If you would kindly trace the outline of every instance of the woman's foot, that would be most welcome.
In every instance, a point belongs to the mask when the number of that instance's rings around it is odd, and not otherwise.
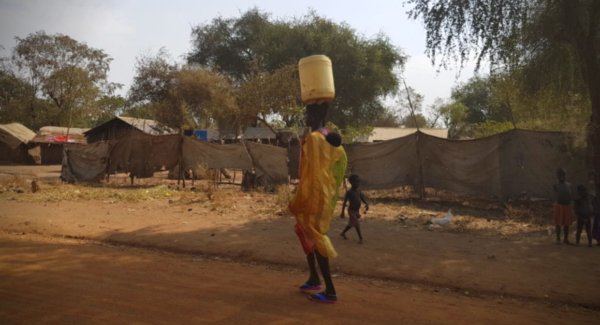
[[[363,244],[363,240],[361,238],[359,241],[359,244]]]
[[[346,234],[342,233],[340,235],[343,239],[347,240],[348,238],[344,235]]]
[[[331,304],[336,303],[337,299],[337,295],[328,294],[327,292],[320,292],[322,293],[313,294],[308,297],[309,300],[316,302],[323,303],[327,303]]]
[[[306,283],[300,286],[299,285],[299,290],[302,291],[315,291],[320,290],[322,289],[322,285],[318,284],[316,285],[312,285],[308,283]]]
[[[557,239],[555,243],[555,244],[560,245],[562,244],[561,240],[559,239]]]
[[[566,240],[564,240],[563,243],[567,245],[572,245],[572,243],[570,241]]]

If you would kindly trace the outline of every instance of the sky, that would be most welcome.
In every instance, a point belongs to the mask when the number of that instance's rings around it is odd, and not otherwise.
[[[372,37],[381,32],[385,33],[394,45],[402,49],[409,57],[403,75],[408,85],[424,96],[424,106],[429,106],[437,98],[449,98],[452,87],[458,82],[464,81],[473,75],[473,62],[467,64],[460,73],[457,68],[439,71],[425,54],[426,34],[421,22],[409,20],[406,12],[410,9],[403,4],[404,0],[336,1],[321,0],[317,1],[308,0],[295,2],[276,0],[173,0],[167,1],[139,0],[0,0],[0,43],[5,49],[0,52],[0,56],[8,56],[15,45],[15,37],[23,37],[40,30],[45,30],[47,34],[60,33],[71,37],[92,47],[102,49],[113,58],[108,81],[124,84],[119,94],[125,95],[133,79],[136,56],[142,53],[155,52],[162,47],[166,47],[172,56],[181,57],[190,51],[190,35],[192,26],[209,22],[217,16],[236,17],[250,8],[257,7],[272,14],[274,18],[301,16],[313,8],[318,14],[338,22],[346,22],[365,37]]]

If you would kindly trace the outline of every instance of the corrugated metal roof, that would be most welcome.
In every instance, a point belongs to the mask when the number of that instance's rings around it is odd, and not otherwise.
[[[133,118],[127,117],[116,117],[125,122],[146,133],[151,134],[157,135],[166,134],[170,134],[177,133],[173,129],[169,128],[154,120]]]
[[[380,141],[384,141],[401,137],[409,135],[417,132],[417,128],[403,128],[381,127],[375,127],[371,136],[368,137],[368,142]],[[448,138],[448,129],[436,128],[420,128],[420,132],[430,135],[442,138]]]
[[[36,133],[32,131],[23,125],[19,123],[12,123],[10,124],[0,125],[0,141],[4,143],[9,147],[13,149],[17,148],[18,146],[31,140],[36,136]]]

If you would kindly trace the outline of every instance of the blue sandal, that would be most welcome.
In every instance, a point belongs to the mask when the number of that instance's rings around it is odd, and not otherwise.
[[[301,291],[315,291],[320,290],[322,289],[322,285],[316,285],[314,286],[307,283],[306,283],[299,287],[300,292]]]
[[[331,304],[336,303],[337,299],[337,295],[332,295],[325,293],[327,292],[323,292],[321,293],[313,294],[308,297],[309,300],[316,302],[323,303],[327,303]]]

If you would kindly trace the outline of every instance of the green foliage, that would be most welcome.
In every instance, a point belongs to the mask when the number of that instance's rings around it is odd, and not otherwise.
[[[304,112],[302,106],[299,105],[300,89],[297,67],[296,65],[287,65],[271,73],[267,71],[263,71],[257,70],[248,76],[246,81],[242,82],[236,93],[237,105],[240,107],[241,113],[246,115],[250,119],[254,120],[254,116],[260,116],[263,118],[274,115],[278,116],[283,123],[283,127],[289,127],[297,124],[303,120]]]
[[[386,108],[382,114],[373,122],[373,126],[376,127],[399,127],[402,125],[402,121],[396,112],[389,108]]]
[[[97,113],[95,116],[91,116],[91,120],[88,125],[91,127],[100,125],[112,119],[117,115],[125,111],[128,105],[128,103],[126,99],[119,95],[116,96],[104,95],[96,101],[95,105],[98,107]]]
[[[328,121],[325,126],[332,131],[339,133],[341,135],[343,144],[353,143],[359,141],[365,141],[373,132],[373,127],[367,126],[357,128],[349,126],[344,129],[342,129],[333,123]]]
[[[474,137],[478,138],[490,136],[504,132],[514,129],[513,123],[509,122],[501,122],[489,120],[487,122],[481,123],[475,125],[473,133]]]
[[[343,127],[369,125],[381,115],[385,109],[381,101],[383,97],[396,91],[399,82],[393,69],[402,67],[406,58],[399,49],[393,46],[385,35],[380,34],[373,38],[366,38],[344,23],[336,23],[313,12],[299,18],[285,19],[272,19],[270,15],[257,9],[252,9],[235,18],[216,17],[209,23],[196,26],[192,32],[193,49],[188,56],[188,62],[215,68],[229,75],[238,84],[251,79],[255,69],[272,73],[287,65],[296,65],[300,58],[316,54],[325,54],[332,59],[336,88],[336,99],[330,106],[329,118],[335,123]]]
[[[106,105],[102,99],[111,95],[113,91],[122,85],[107,82],[107,75],[112,58],[101,50],[92,48],[69,37],[61,34],[47,35],[43,30],[23,38],[16,37],[17,44],[13,50],[11,58],[2,58],[0,68],[3,81],[0,93],[4,94],[0,113],[2,120],[17,119],[28,126],[36,128],[44,125],[67,126],[89,126],[96,119],[100,119],[111,113],[112,105]]]
[[[155,113],[155,109],[152,104],[139,104],[125,108],[120,112],[120,116],[130,117],[135,118],[156,120]]]
[[[433,107],[436,117],[431,125],[435,127],[435,123],[439,120],[444,127],[448,129],[448,138],[458,138],[468,136],[471,126],[469,122],[468,123],[469,110],[467,106],[460,102],[455,102],[447,103],[441,102]]]
[[[138,57],[134,82],[127,96],[137,109],[128,112],[132,114],[149,115],[151,109],[155,118],[160,122],[175,129],[184,128],[204,128],[211,127],[215,124],[224,129],[235,129],[239,127],[242,117],[235,102],[232,84],[223,75],[197,66],[181,65],[170,59],[166,51],[162,49],[155,55],[145,55]]]
[[[494,86],[491,78],[476,76],[470,79],[466,82],[453,87],[451,97],[453,101],[461,103],[467,108],[467,114],[466,121],[473,124],[482,123],[488,120],[499,121],[506,121],[510,119],[507,112],[493,102],[494,90]]]
[[[410,115],[405,116],[401,122],[401,125],[408,128],[424,128],[428,127],[428,122],[426,118],[421,114],[415,114],[414,117]]]

